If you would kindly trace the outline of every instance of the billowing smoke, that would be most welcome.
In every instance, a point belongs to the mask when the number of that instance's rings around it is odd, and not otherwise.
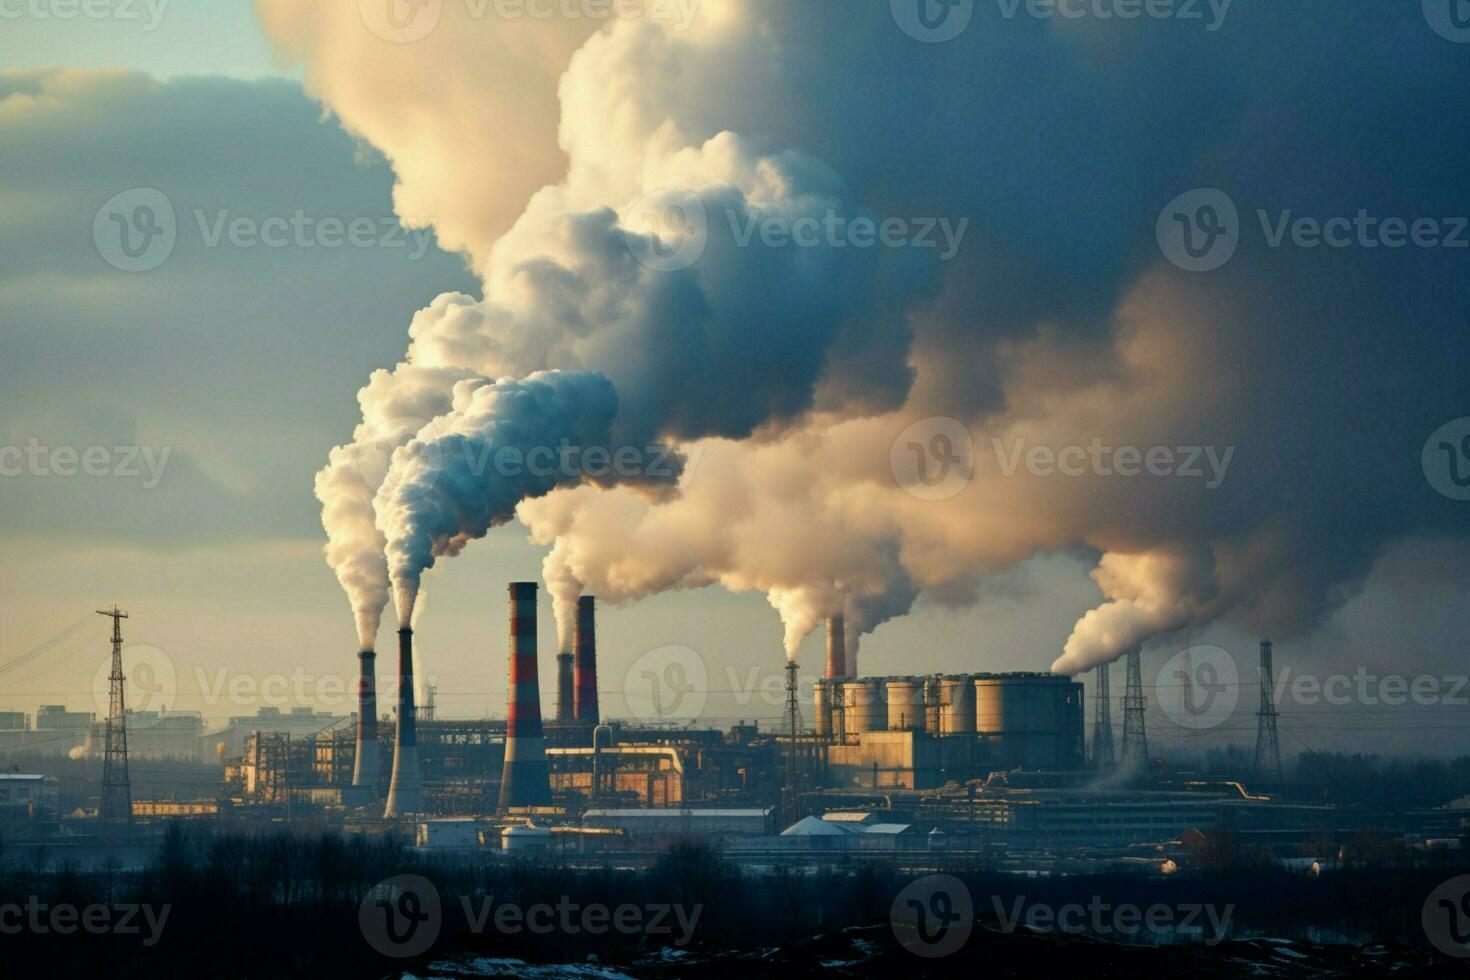
[[[451,385],[466,373],[447,369],[421,368],[405,364],[392,371],[377,371],[359,395],[364,419],[354,434],[354,442],[333,449],[327,466],[316,475],[315,492],[322,505],[322,521],[328,537],[326,556],[348,596],[355,619],[361,650],[374,650],[382,613],[388,600],[389,580],[383,535],[377,530],[373,500],[386,475],[393,450],[409,441],[427,421],[449,410]]]
[[[308,86],[395,164],[399,210],[475,258],[485,295],[441,295],[415,318],[407,364],[487,380],[549,372],[607,381],[616,407],[578,395],[591,420],[557,409],[525,430],[547,439],[579,426],[617,447],[672,443],[690,463],[673,495],[575,479],[531,486],[438,475],[429,448],[498,428],[500,405],[454,411],[399,451],[377,505],[397,584],[515,511],[551,551],[545,569],[563,627],[579,588],[615,602],[710,584],[765,593],[784,618],[788,649],[839,607],[856,635],[923,602],[965,604],[985,578],[1039,554],[1065,552],[1095,563],[1099,604],[1077,623],[1056,669],[1080,672],[1160,633],[1222,617],[1280,635],[1307,628],[1347,595],[1387,545],[1411,536],[1463,537],[1468,517],[1424,480],[1419,451],[1437,425],[1466,413],[1470,336],[1459,325],[1470,287],[1455,249],[1273,245],[1258,216],[1417,218],[1470,213],[1470,189],[1454,178],[1470,137],[1444,124],[1470,77],[1470,60],[1433,33],[1415,5],[1302,4],[1234,11],[1218,31],[1181,21],[1012,18],[981,4],[963,34],[938,46],[906,36],[885,4],[794,4],[786,0],[705,0],[694,24],[478,21],[460,5],[444,5],[437,29],[414,44],[388,45],[365,31],[356,10],[257,0],[272,36],[307,61]],[[1241,211],[1237,252],[1213,272],[1185,272],[1163,256],[1156,237],[1160,211],[1184,191],[1221,187]],[[365,540],[363,497],[337,498],[328,482],[332,555],[357,610],[380,606],[387,574],[340,542]],[[894,447],[931,444],[936,425],[966,432],[962,485],[944,497],[895,476]],[[845,233],[857,218],[896,219],[908,238],[864,248]],[[762,234],[806,220],[817,233],[808,245]]]
[[[387,566],[400,623],[412,621],[422,575],[438,558],[458,554],[468,542],[511,519],[519,502],[540,497],[559,487],[609,479],[587,461],[593,449],[610,457],[613,421],[619,411],[616,393],[607,378],[591,372],[538,372],[522,380],[506,378],[494,382],[465,381],[455,385],[452,410],[433,421],[396,452],[374,503],[378,528],[386,543]],[[678,476],[677,465],[670,470],[669,483]]]

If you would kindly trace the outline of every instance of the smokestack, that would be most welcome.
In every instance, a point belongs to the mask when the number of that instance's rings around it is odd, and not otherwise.
[[[355,760],[352,786],[357,787],[376,787],[379,769],[376,687],[375,680],[375,651],[367,650],[359,653],[360,671]]]
[[[848,669],[845,647],[845,620],[841,613],[828,618],[826,625],[826,679],[840,679],[852,676]]]
[[[569,722],[575,719],[574,684],[574,653],[564,651],[557,654],[557,687],[556,720],[560,722]]]
[[[575,655],[575,684],[576,696],[575,713],[577,720],[594,726],[600,722],[598,703],[595,619],[595,596],[580,596],[578,602],[574,643]]]
[[[399,703],[394,757],[385,817],[394,817],[422,811],[421,784],[416,743],[416,713],[414,693],[412,641],[413,631],[407,627],[399,629]]]
[[[537,583],[511,583],[509,587],[510,607],[509,611],[510,641],[508,684],[509,688],[504,762],[499,803],[500,810],[518,806],[550,805],[551,798],[541,715],[537,659]]]

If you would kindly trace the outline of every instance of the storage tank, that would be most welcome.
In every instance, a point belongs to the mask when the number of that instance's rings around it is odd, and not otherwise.
[[[957,675],[940,678],[941,706],[941,733],[946,735],[973,734],[976,730],[975,687],[971,675]]]
[[[883,703],[883,686],[879,680],[871,678],[844,681],[842,685],[842,697],[845,732],[849,734],[882,731],[886,729],[887,718]]]
[[[818,736],[828,736],[833,733],[832,704],[831,694],[832,690],[828,681],[824,679],[818,679],[814,681],[813,693],[814,697],[815,731]]]
[[[908,678],[892,678],[886,682],[887,726],[890,731],[922,729],[924,724],[924,681],[920,678],[906,677]]]
[[[1081,745],[1083,718],[1081,686],[1063,675],[1028,673],[977,677],[974,681],[977,729],[988,742],[993,763],[1002,767],[1045,768],[1073,768],[1081,765]]]

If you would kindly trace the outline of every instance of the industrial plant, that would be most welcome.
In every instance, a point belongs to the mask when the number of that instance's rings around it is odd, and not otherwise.
[[[1006,672],[860,676],[847,652],[842,617],[828,619],[825,670],[812,682],[809,702],[799,696],[795,662],[787,664],[786,711],[779,725],[740,722],[727,728],[655,725],[605,716],[599,707],[596,598],[581,596],[569,644],[555,656],[554,713],[543,719],[537,632],[539,586],[521,581],[507,587],[505,719],[450,719],[415,701],[413,629],[398,630],[396,710],[380,710],[376,653],[358,652],[357,712],[338,716],[303,710],[232,718],[224,730],[175,736],[184,747],[174,759],[218,767],[213,789],[184,781],[137,793],[130,781],[128,754],[150,732],[124,704],[121,609],[101,610],[112,622],[114,653],[110,717],[88,723],[96,735],[85,743],[104,764],[100,792],[67,809],[57,803],[67,790],[43,773],[8,775],[3,808],[14,846],[43,848],[147,837],[168,820],[203,820],[248,827],[323,820],[353,833],[398,833],[426,849],[473,849],[489,855],[543,850],[596,862],[616,853],[630,861],[688,837],[716,842],[730,855],[747,861],[828,860],[832,854],[946,852],[950,860],[1024,861],[1026,867],[1128,863],[1180,866],[1198,858],[1199,842],[1221,831],[1288,850],[1354,836],[1363,817],[1327,802],[1283,795],[1275,704],[1263,685],[1257,757],[1249,774],[1174,772],[1148,752],[1139,650],[1128,653],[1121,752],[1115,761],[1107,666],[1093,671],[1091,744],[1084,736],[1087,693],[1082,682],[1049,672]],[[1393,831],[1426,844],[1465,833],[1467,808],[1436,808],[1393,815]],[[1271,643],[1262,642],[1263,676],[1270,676]]]

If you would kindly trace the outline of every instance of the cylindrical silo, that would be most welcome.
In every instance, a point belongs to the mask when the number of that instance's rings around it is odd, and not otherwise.
[[[872,677],[845,681],[842,685],[843,711],[846,734],[885,731],[887,718],[883,704],[881,683]]]
[[[814,699],[814,725],[816,734],[820,736],[827,736],[833,734],[832,713],[832,689],[829,682],[825,679],[817,679],[814,683],[813,691]]]
[[[940,679],[941,699],[941,733],[948,735],[973,734],[976,730],[976,709],[973,680],[969,675],[945,676]]]
[[[924,684],[921,678],[905,677],[889,679],[886,684],[887,710],[887,728],[892,731],[922,729],[924,722]]]

